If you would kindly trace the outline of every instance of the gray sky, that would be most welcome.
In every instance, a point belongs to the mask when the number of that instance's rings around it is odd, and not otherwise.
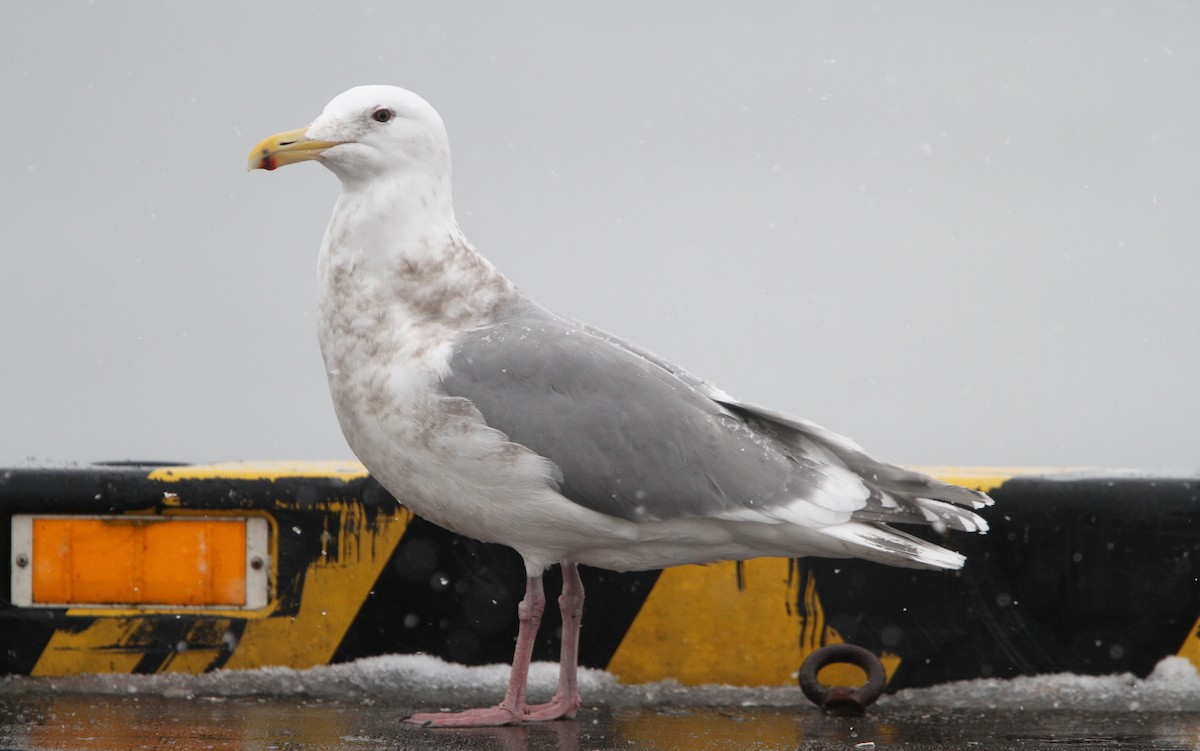
[[[0,35],[0,168],[5,186],[0,201],[0,464],[39,460],[348,458],[328,398],[314,332],[315,264],[320,237],[338,190],[336,178],[315,164],[246,174],[248,150],[265,135],[306,125],[334,95],[356,84],[394,83],[417,91],[439,108],[451,132],[459,222],[478,248],[542,304],[637,342],[738,396],[823,423],[895,462],[1195,468],[1200,413],[1200,5],[1180,3],[612,3],[564,6],[550,3],[51,3],[28,1],[9,5]]]

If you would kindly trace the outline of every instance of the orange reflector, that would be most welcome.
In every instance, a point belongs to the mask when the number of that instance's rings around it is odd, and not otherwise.
[[[21,531],[28,530],[29,537],[19,545],[31,551],[26,560],[29,605],[225,607],[240,608],[265,605],[265,596],[248,596],[248,572],[265,583],[265,550],[255,558],[249,549],[265,547],[266,521],[259,519],[160,517],[69,517],[37,516],[22,518]],[[248,522],[253,522],[254,536],[264,538],[252,545],[248,535]],[[14,524],[14,548],[18,540],[18,526]]]

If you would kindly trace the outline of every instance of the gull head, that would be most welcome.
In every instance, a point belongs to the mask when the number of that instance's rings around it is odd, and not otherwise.
[[[255,146],[249,157],[248,168],[272,170],[284,165],[311,160],[317,160],[335,173],[347,188],[380,179],[417,174],[437,180],[448,178],[450,163],[448,139],[442,119],[430,104],[414,93],[395,86],[369,85],[353,88],[335,97],[309,126],[268,137]]]

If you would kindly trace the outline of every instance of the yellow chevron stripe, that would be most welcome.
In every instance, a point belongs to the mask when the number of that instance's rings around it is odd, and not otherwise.
[[[374,530],[367,531],[365,518],[358,505],[344,504],[341,509],[341,550],[335,560],[315,562],[307,571],[299,611],[296,615],[248,621],[240,643],[224,667],[230,669],[246,669],[274,665],[305,668],[329,663],[412,519],[412,513],[402,508],[395,516],[377,518]]]
[[[354,461],[262,461],[258,462],[235,462],[198,465],[185,465],[156,468],[148,474],[147,479],[162,482],[174,482],[188,480],[228,479],[233,480],[274,480],[290,478],[338,478],[350,480],[366,477],[368,473],[361,463]]]
[[[804,583],[786,559],[766,558],[744,562],[740,589],[736,563],[678,567],[664,570],[607,666],[624,683],[643,683],[674,679],[685,685],[718,684],[752,686],[794,684],[800,666],[807,655],[824,645],[843,642],[841,636],[827,623],[811,576]],[[854,685],[862,682],[860,670],[847,666],[832,666],[821,674],[822,680],[832,684]],[[901,661],[897,656],[885,654],[882,658],[889,680]],[[801,584],[806,583],[804,598],[806,614],[795,612]]]

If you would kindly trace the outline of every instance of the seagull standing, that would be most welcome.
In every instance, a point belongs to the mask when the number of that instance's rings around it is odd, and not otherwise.
[[[983,532],[987,522],[971,511],[991,503],[987,496],[875,459],[840,434],[736,399],[654,355],[607,333],[553,314],[533,302],[470,245],[457,224],[452,204],[450,150],[442,119],[424,99],[392,86],[361,86],[337,96],[309,126],[263,140],[250,155],[251,170],[316,159],[336,174],[343,185],[321,247],[319,263],[319,339],[337,417],[348,444],[374,477],[416,514],[462,535],[513,547],[523,557],[528,583],[518,610],[520,625],[507,694],[496,707],[411,716],[409,722],[437,726],[488,726],[573,717],[581,704],[575,674],[584,595],[577,564],[624,571],[770,556],[854,557],[913,568],[958,569],[964,557],[887,526],[895,522]],[[557,692],[548,704],[527,704],[525,689],[530,658],[545,602],[541,575],[557,562],[563,570],[561,667]]]

